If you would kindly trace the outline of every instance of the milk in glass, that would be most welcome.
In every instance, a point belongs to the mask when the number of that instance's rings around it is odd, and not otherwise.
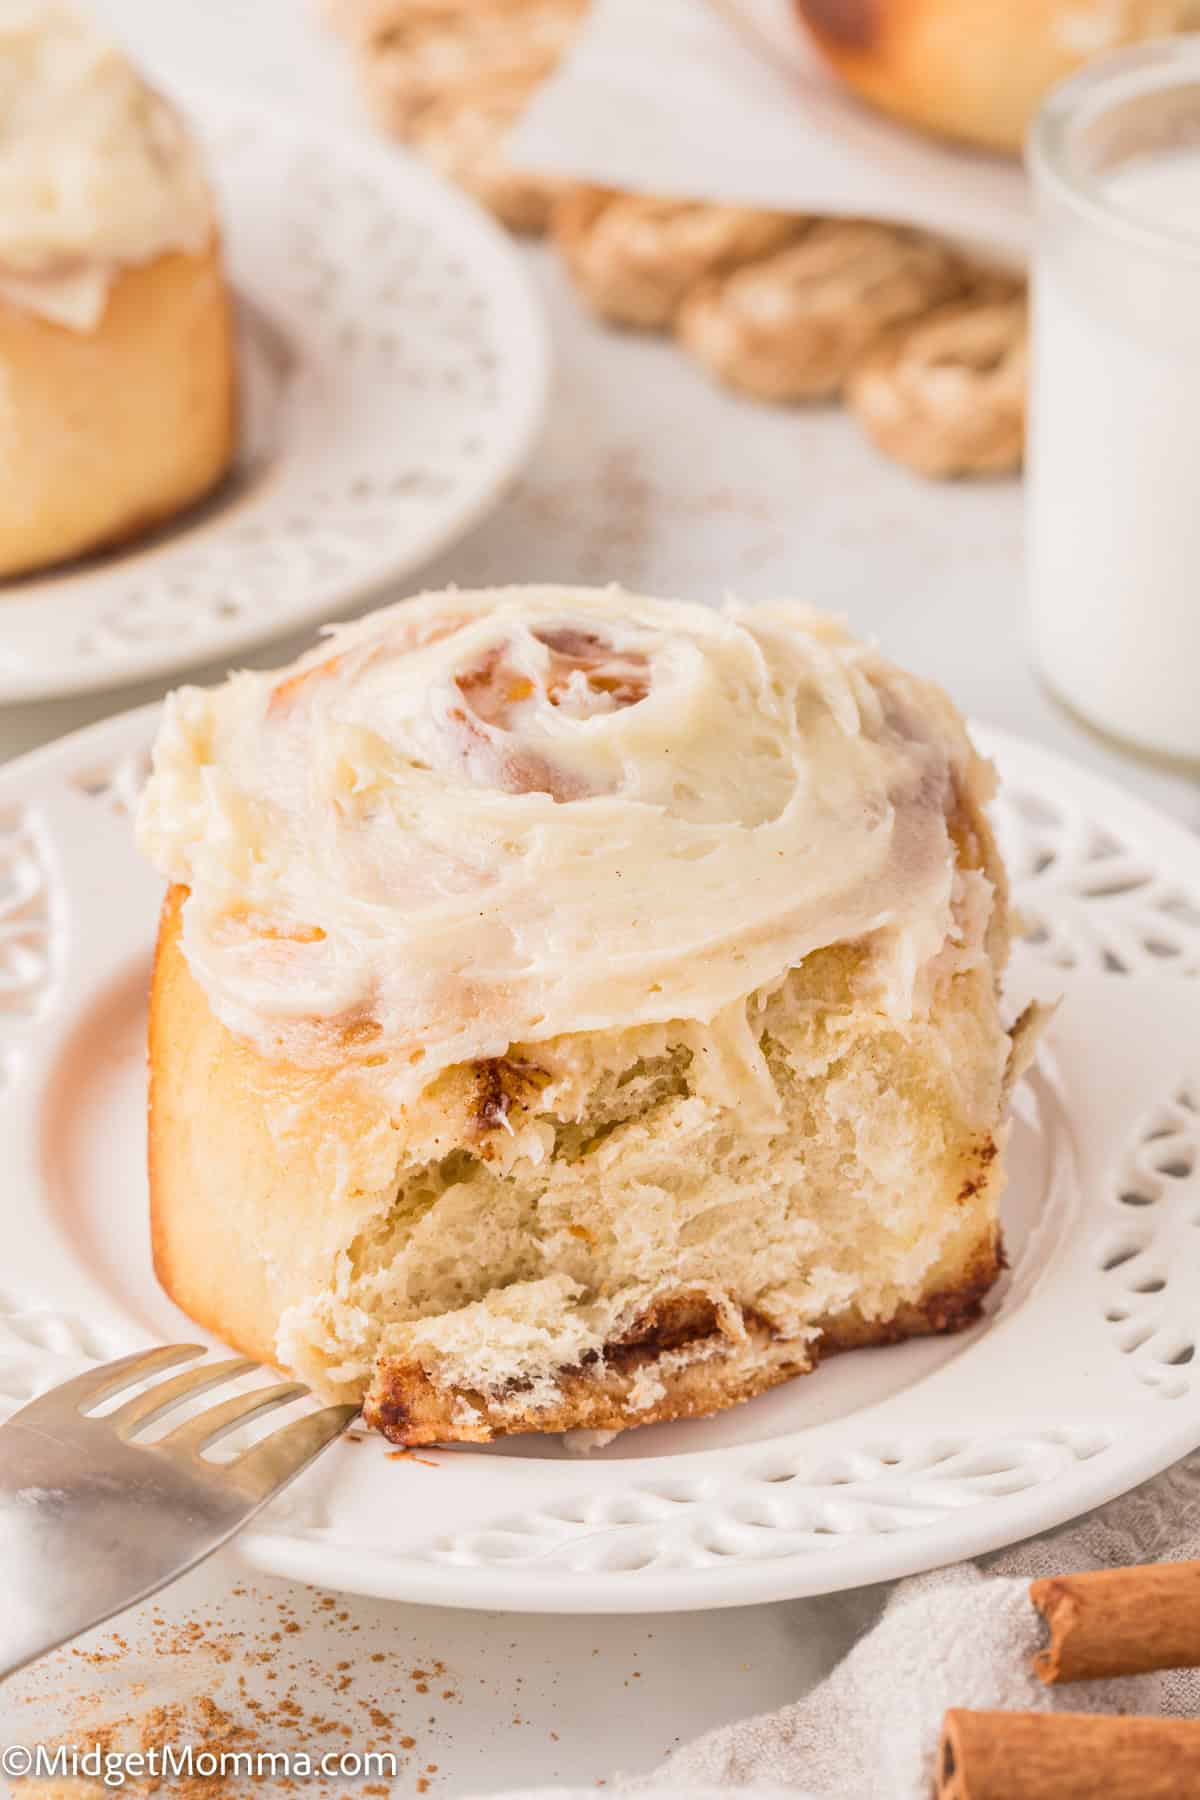
[[[1140,747],[1188,759],[1200,758],[1200,42],[1180,40],[1110,59],[1115,90],[1104,107],[1104,64],[1058,90],[1056,131],[1032,151],[1040,232],[1034,269],[1028,511],[1030,593],[1035,657],[1050,688],[1091,723]],[[1140,64],[1148,86],[1121,77],[1121,65]],[[1074,88],[1083,90],[1075,116],[1065,104]],[[1183,65],[1172,79],[1171,56]]]

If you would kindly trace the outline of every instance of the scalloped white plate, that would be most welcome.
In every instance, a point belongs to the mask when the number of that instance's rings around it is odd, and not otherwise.
[[[1033,747],[981,731],[1006,780],[999,815],[1018,902],[1032,927],[1009,982],[1011,998],[1064,996],[1037,1071],[1019,1090],[1004,1222],[1011,1266],[979,1326],[960,1336],[841,1356],[815,1374],[714,1419],[636,1430],[583,1462],[552,1438],[396,1459],[379,1439],[339,1445],[240,1540],[242,1555],[259,1569],[382,1596],[471,1607],[580,1612],[700,1608],[818,1593],[903,1574],[997,1547],[1065,1520],[1148,1477],[1200,1443],[1200,843],[1122,793]],[[5,1255],[0,1270],[0,1414],[89,1361],[158,1339],[195,1339],[196,1331],[156,1288],[149,1263],[144,1172],[144,1001],[160,887],[133,850],[129,818],[156,716],[150,708],[94,727],[0,770],[0,1154],[6,1173]]]
[[[182,96],[205,146],[218,194],[228,270],[238,303],[242,428],[237,467],[215,497],[136,545],[0,586],[0,701],[22,701],[127,683],[239,651],[287,630],[323,622],[373,590],[410,573],[474,525],[519,471],[541,422],[547,383],[547,344],[540,313],[509,241],[483,212],[405,153],[219,94]]]

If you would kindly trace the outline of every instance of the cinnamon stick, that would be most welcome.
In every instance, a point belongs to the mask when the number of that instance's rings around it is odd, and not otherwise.
[[[1177,1800],[1200,1794],[1200,1721],[1086,1714],[949,1710],[945,1716],[939,1749],[935,1792],[938,1800]]]
[[[1050,1641],[1033,1659],[1033,1670],[1047,1685],[1188,1666],[1200,1666],[1200,1561],[1164,1563],[1035,1580],[1030,1587],[1030,1599],[1049,1626]]]

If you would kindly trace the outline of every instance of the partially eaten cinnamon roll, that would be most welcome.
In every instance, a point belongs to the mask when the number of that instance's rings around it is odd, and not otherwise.
[[[401,1445],[580,1427],[612,1429],[717,1410],[808,1369],[827,1351],[955,1328],[973,1320],[1002,1263],[996,1218],[1012,1052],[996,992],[1009,941],[1004,877],[983,809],[992,781],[949,701],[808,609],[788,602],[717,611],[608,591],[544,587],[422,596],[342,629],[288,673],[241,673],[214,691],[183,689],[169,701],[139,822],[142,844],[168,880],[152,998],[150,1157],[155,1255],[161,1281],[188,1313],[249,1354],[301,1374],[323,1394],[364,1397],[367,1419]]]

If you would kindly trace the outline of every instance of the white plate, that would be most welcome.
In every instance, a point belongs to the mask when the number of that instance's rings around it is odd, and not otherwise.
[[[216,497],[137,545],[0,587],[0,701],[21,701],[126,683],[241,650],[284,631],[323,621],[373,589],[410,573],[475,524],[522,465],[543,415],[547,375],[546,339],[540,314],[509,241],[480,210],[402,151],[313,127],[303,119],[206,93],[187,103],[215,176],[229,271],[238,303],[243,416],[238,466]]]
[[[1200,1443],[1200,1043],[1195,976],[1200,972],[1200,844],[1138,803],[1036,748],[983,732],[1007,782],[999,814],[1019,902],[1033,928],[1012,972],[1011,997],[1064,994],[1038,1072],[1020,1088],[1004,1222],[1011,1265],[981,1325],[962,1335],[841,1356],[813,1375],[715,1419],[635,1430],[583,1463],[555,1438],[397,1460],[378,1439],[337,1447],[240,1541],[245,1558],[260,1569],[372,1594],[453,1605],[555,1611],[626,1611],[708,1607],[836,1590],[982,1552],[1058,1523],[1146,1478]],[[85,1362],[149,1342],[197,1335],[155,1286],[149,1265],[144,1174],[144,1000],[160,887],[133,849],[128,812],[142,778],[154,709],[98,725],[0,771],[0,1147],[7,1199],[0,1300],[0,1409],[10,1409]]]

